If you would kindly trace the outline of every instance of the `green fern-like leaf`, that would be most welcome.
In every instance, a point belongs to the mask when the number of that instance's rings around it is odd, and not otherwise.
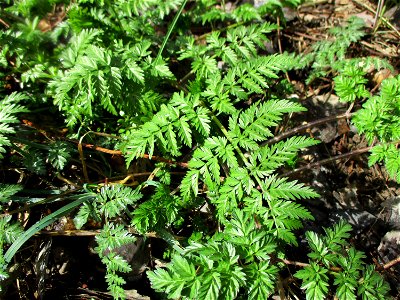
[[[230,177],[227,177],[225,181],[219,190],[220,194],[219,198],[214,200],[218,210],[218,215],[223,218],[227,213],[231,213],[238,205],[243,199],[245,195],[250,195],[251,191],[255,187],[255,183],[246,169],[240,168],[231,171]]]
[[[71,156],[71,150],[68,144],[66,143],[60,142],[56,142],[52,144],[50,144],[50,148],[48,154],[48,160],[52,165],[55,169],[61,170],[64,168]]]
[[[96,241],[98,245],[95,249],[104,264],[106,265],[107,269],[106,280],[108,284],[108,287],[115,299],[125,299],[125,293],[122,287],[125,283],[125,280],[116,272],[127,272],[131,271],[131,267],[125,259],[119,255],[118,255],[113,251],[117,248],[135,241],[135,238],[121,225],[105,224],[99,235],[96,236]]]
[[[235,143],[247,150],[255,150],[259,148],[257,142],[262,141],[269,137],[273,136],[269,128],[276,125],[278,121],[280,121],[283,113],[304,111],[304,108],[300,104],[285,100],[271,100],[258,105],[253,105],[245,111],[234,115],[229,120],[229,135]]]
[[[272,176],[265,180],[264,191],[267,191],[267,196],[266,194],[267,199],[277,199],[294,200],[304,198],[312,198],[320,196],[310,188],[306,187],[302,184],[296,181],[292,181],[288,182],[286,178],[277,178],[276,176]]]
[[[346,239],[350,238],[350,233],[352,229],[350,225],[347,223],[342,221],[337,224],[335,224],[332,228],[325,228],[326,238],[325,238],[327,246],[333,251],[337,252],[342,247],[348,244],[347,243]]]
[[[385,164],[385,166],[390,176],[400,182],[400,153],[399,149],[395,148],[395,146],[391,144],[389,147],[384,160]]]
[[[364,133],[369,143],[371,143],[377,138],[382,144],[374,147],[371,151],[369,163],[371,165],[378,162],[384,162],[390,176],[398,181],[400,177],[400,166],[398,162],[399,152],[391,142],[400,140],[400,129],[399,131],[400,119],[397,114],[400,110],[399,102],[400,96],[400,76],[396,77],[387,79],[382,82],[380,95],[372,97],[364,104],[362,109],[358,111],[353,118],[353,121],[360,133]]]
[[[23,187],[20,185],[16,185],[6,184],[0,183],[0,202],[3,203],[7,203],[10,199],[11,197],[17,193],[22,190]]]
[[[137,201],[141,199],[143,195],[140,192],[138,188],[134,189],[130,187],[121,185],[106,185],[101,188],[99,193],[96,196],[94,201],[83,203],[74,219],[75,226],[79,229],[90,219],[93,219],[99,221],[103,218],[110,220],[125,213],[129,214],[129,210]]]
[[[94,207],[86,203],[83,203],[79,209],[79,210],[74,219],[74,224],[77,229],[81,229],[87,222],[90,216],[96,213],[95,212]]]
[[[1,216],[0,219],[0,283],[9,277],[8,270],[7,271],[8,265],[4,257],[4,251],[5,251],[4,247],[10,245],[17,240],[18,237],[24,232],[23,228],[19,222],[12,221],[12,215],[8,215],[6,216]],[[12,192],[9,186],[7,192],[8,194],[16,192],[15,187]],[[0,287],[1,292],[3,285],[1,283]],[[4,191],[4,185],[0,189]]]
[[[78,34],[72,37],[69,43],[69,47],[67,48],[61,53],[60,58],[64,67],[67,68],[71,68],[75,65],[77,60],[79,56],[83,55],[91,43],[97,39],[102,32],[101,30],[93,29],[88,30],[84,29]]]
[[[171,226],[175,222],[180,219],[179,211],[181,200],[178,196],[171,196],[169,188],[163,185],[158,185],[155,194],[152,195],[151,199],[139,205],[140,206],[133,211],[132,225],[140,232],[147,232],[165,228]]]
[[[0,230],[1,246],[4,246],[4,244],[10,245],[11,244],[22,234],[23,230],[22,225],[18,222],[12,221],[12,217],[10,216],[4,216],[0,218]]]
[[[126,244],[134,242],[135,238],[121,225],[108,224],[104,226],[100,234],[96,236],[96,240],[98,244],[95,250],[101,258],[106,256],[107,252],[118,247],[120,247]]]
[[[340,75],[334,78],[335,86],[335,90],[341,101],[348,102],[353,102],[357,99],[360,99],[365,97],[369,97],[369,92],[366,90],[365,85],[367,83],[367,79],[365,77],[366,73],[361,69],[353,65],[349,65],[344,68]]]
[[[362,297],[363,300],[371,299],[382,300],[387,299],[388,293],[390,289],[388,283],[384,281],[381,275],[374,270],[373,266],[367,266],[364,273],[362,278],[358,289],[357,294]]]
[[[148,276],[152,284],[152,286],[155,290],[165,292],[169,294],[170,298],[179,298],[185,285],[192,283],[196,277],[196,272],[193,264],[189,262],[184,258],[178,255],[177,255],[172,258],[172,263],[168,265],[168,271],[163,269],[158,269],[154,271],[147,272],[147,276]]]
[[[360,40],[365,35],[364,26],[364,21],[357,17],[350,17],[343,26],[331,28],[329,31],[332,39],[318,42],[313,45],[314,52],[303,58],[303,63],[307,64],[311,63],[313,71],[307,80],[307,84],[316,78],[322,76],[326,76],[328,70],[342,70],[348,63],[346,60],[346,54],[347,50],[351,44]],[[338,78],[339,88],[340,92],[345,94],[349,96],[344,98],[346,101],[351,99],[352,97],[348,90],[352,82],[347,78]],[[367,94],[363,88],[363,85],[358,85],[358,94]],[[353,65],[357,65],[355,60]],[[359,80],[363,81],[360,77]]]
[[[167,65],[166,62],[161,59],[157,59],[153,60],[153,61],[149,58],[147,62],[151,67],[150,72],[151,70],[152,75],[157,77],[170,79],[174,79],[175,77]]]
[[[175,156],[179,156],[182,145],[191,145],[193,132],[204,136],[208,136],[210,129],[210,118],[207,108],[202,107],[197,97],[190,95],[186,97],[182,94],[175,93],[172,98],[170,105],[162,105],[159,112],[148,122],[138,129],[133,131],[127,138],[128,140],[124,149],[128,154],[127,163],[129,164],[135,157],[139,157],[147,152],[151,157],[154,152],[154,148],[156,144],[167,153]]]
[[[335,279],[335,280],[334,284],[339,286],[338,287],[336,293],[336,297],[337,295],[338,299],[351,300],[356,300],[357,298],[355,292],[357,283],[355,279],[349,276],[346,276],[346,274],[340,273]]]
[[[248,291],[248,299],[267,299],[274,292],[275,288],[274,284],[279,269],[274,266],[269,265],[269,263],[264,261],[260,261],[262,262],[250,264],[245,270],[248,275],[249,288]]]
[[[241,5],[236,8],[232,13],[232,14],[235,18],[237,22],[242,21],[259,20],[261,19],[261,16],[259,12],[256,7],[255,7],[249,3],[245,3],[244,5]]]
[[[318,265],[314,263],[311,263],[310,266],[305,267],[304,269],[296,272],[295,277],[303,280],[303,284],[302,284],[301,288],[306,290],[306,299],[317,299],[324,300],[328,292],[328,278],[327,274],[328,270],[325,268]]]
[[[41,175],[45,174],[46,172],[46,168],[43,151],[42,152],[37,149],[30,147],[25,147],[23,154],[24,157],[23,162],[24,166],[31,172]]]
[[[278,168],[283,165],[291,159],[289,158],[297,154],[301,149],[315,145],[320,141],[303,136],[294,136],[284,141],[274,144],[270,146],[269,145],[259,148],[252,153],[252,160],[258,162],[252,169],[254,173],[261,178],[270,175]]]
[[[276,239],[272,235],[268,235],[264,230],[255,230],[256,225],[254,217],[248,212],[244,213],[243,211],[237,209],[233,211],[232,218],[226,222],[226,227],[224,231],[225,238],[234,245],[237,246],[238,252],[244,259],[246,263],[253,262],[257,259],[261,261],[263,260],[267,261],[270,257],[269,255],[275,251],[277,247]]]
[[[106,186],[102,188],[97,196],[96,202],[98,203],[99,208],[99,212],[107,218],[112,218],[118,216],[124,210],[128,208],[128,205],[131,205],[137,202],[143,195],[136,189],[132,189],[132,188],[120,185],[113,185],[111,186]]]
[[[358,251],[357,252],[354,248],[350,248],[347,254],[347,257],[343,256],[339,257],[338,261],[339,265],[343,268],[343,271],[336,274],[334,274],[335,279],[334,284],[338,286],[336,293],[339,299],[356,299],[356,291],[358,283],[357,279],[360,275],[360,271],[362,268],[362,260],[365,256],[362,252]]]
[[[181,194],[183,198],[183,199],[188,200],[198,195],[199,185],[200,171],[198,170],[191,170],[186,173],[186,174],[184,178],[181,183]]]
[[[14,134],[15,130],[11,125],[19,122],[18,117],[17,119],[16,114],[28,111],[18,102],[20,102],[29,98],[25,94],[15,92],[10,95],[5,97],[0,103],[0,160],[4,157],[3,155],[6,151],[4,146],[10,146],[11,144],[8,135]]]
[[[334,260],[334,257],[327,246],[324,239],[320,236],[317,234],[313,232],[307,232],[306,235],[309,245],[312,251],[307,255],[311,258],[318,261],[322,261],[325,265],[330,265],[330,262]]]

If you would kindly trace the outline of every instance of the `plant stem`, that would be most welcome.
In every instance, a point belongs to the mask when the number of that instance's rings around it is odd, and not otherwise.
[[[400,33],[395,26],[390,23],[385,17],[381,16],[380,18],[382,22],[392,30],[400,37]],[[374,13],[376,12],[374,9],[367,5],[362,2],[363,1],[357,0],[353,0],[356,4],[364,8],[365,9],[369,10],[370,12]]]
[[[160,59],[162,57],[162,53],[171,34],[176,24],[176,23],[180,16],[187,2],[187,0],[184,0],[181,5],[170,26],[161,46],[157,55],[156,60]]]
[[[238,146],[234,142],[229,135],[227,130],[226,129],[216,116],[213,113],[211,116],[213,121],[214,121],[224,135],[232,145],[239,156],[242,160],[246,167],[250,167],[251,166],[247,159],[243,153]]]
[[[115,17],[117,21],[119,27],[122,32],[123,30],[123,26],[118,14],[115,9],[113,3],[112,5],[111,1],[107,1],[107,3],[111,9],[111,10]]]
[[[252,166],[244,154],[237,145],[237,144],[233,142],[226,129],[215,115],[212,113],[211,115],[212,119],[217,125],[221,131],[232,145],[239,156],[241,158],[247,169],[251,169]],[[264,195],[268,192],[264,190],[263,185],[261,179],[257,176],[253,174],[253,176],[257,183],[260,187]],[[275,225],[277,224],[276,218],[272,213],[271,215]],[[267,205],[272,212],[272,208],[270,203],[267,199]]]
[[[178,84],[180,85],[187,80],[190,76],[194,74],[193,70],[192,70],[186,74],[183,78],[179,80]]]

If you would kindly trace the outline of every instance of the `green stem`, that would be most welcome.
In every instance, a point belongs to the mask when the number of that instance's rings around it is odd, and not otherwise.
[[[246,167],[250,167],[251,165],[243,153],[237,145],[230,137],[228,132],[221,122],[219,120],[213,113],[211,116],[211,117],[220,130],[225,136],[232,145],[237,153],[242,160]]]
[[[107,1],[108,6],[112,9],[111,10],[115,17],[117,21],[118,25],[119,26],[121,31],[123,31],[123,26],[118,14],[117,13],[115,10],[114,5],[110,2],[112,1]]]
[[[232,145],[239,156],[242,160],[246,167],[248,170],[251,166],[250,162],[248,161],[246,157],[241,150],[237,145],[230,137],[228,132],[226,129],[216,116],[212,113],[211,116],[212,119],[219,128],[224,135]],[[254,175],[253,176],[260,187],[263,194],[265,194],[268,192],[263,189],[263,185],[261,180],[258,176]],[[272,211],[272,209],[271,205],[268,200],[266,201],[270,210]],[[276,218],[272,213],[271,215],[276,225],[277,223]]]
[[[161,46],[157,55],[156,60],[158,60],[162,57],[162,53],[171,34],[176,24],[176,23],[180,16],[183,10],[183,9],[187,2],[187,0],[184,0],[180,7],[171,24]]]

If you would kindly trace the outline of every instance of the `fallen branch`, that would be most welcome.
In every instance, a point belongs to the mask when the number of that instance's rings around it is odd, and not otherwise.
[[[150,156],[149,154],[144,154],[140,157],[145,159],[154,160],[159,162],[163,162],[172,165],[177,165],[183,168],[188,168],[188,163],[184,162],[179,162],[163,158],[164,157],[154,156],[155,155]],[[83,147],[87,148],[104,153],[110,154],[113,155],[123,155],[123,152],[119,150],[113,150],[106,148],[97,146],[92,144],[80,143]]]
[[[390,268],[395,265],[395,264],[400,263],[400,256],[390,261],[383,266],[383,270],[384,268],[385,270]]]
[[[348,153],[343,154],[339,155],[329,158],[325,159],[312,163],[310,163],[306,165],[280,175],[280,177],[286,177],[302,171],[317,168],[325,164],[336,161],[336,160],[340,160],[354,156],[367,152],[373,148],[373,146],[368,146],[370,147],[367,147],[355,150]]]

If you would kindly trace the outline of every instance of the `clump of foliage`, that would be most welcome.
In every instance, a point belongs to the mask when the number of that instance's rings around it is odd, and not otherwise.
[[[378,70],[385,68],[394,69],[386,60],[371,56],[365,57],[361,57],[349,58],[349,49],[352,44],[360,41],[365,35],[365,25],[363,20],[354,16],[348,19],[346,23],[340,26],[333,27],[329,29],[327,39],[319,41],[313,44],[313,52],[302,56],[302,65],[310,65],[312,69],[311,73],[306,82],[310,83],[315,79],[327,76],[337,76],[339,72],[341,76],[334,81],[336,85],[346,79],[348,84],[361,88],[362,84],[366,82],[359,78],[362,76],[372,67]],[[359,97],[365,97],[365,91],[359,89]],[[341,97],[342,101],[354,101],[355,99],[352,100]]]
[[[335,296],[339,299],[356,299],[358,295],[363,299],[385,299],[389,288],[388,284],[384,282],[381,276],[369,265],[365,265],[362,260],[365,256],[363,252],[358,251],[354,248],[349,246],[346,240],[350,237],[351,226],[342,222],[340,222],[331,229],[325,229],[325,237],[312,232],[306,232],[306,237],[311,251],[308,255],[310,259],[310,264],[303,269],[297,272],[294,276],[302,280],[302,289],[306,289],[306,299],[325,299],[329,292],[329,281],[333,279],[333,284],[336,288]]]
[[[0,16],[11,25],[0,35],[0,40],[9,44],[1,48],[1,70],[4,81],[9,75],[29,97],[2,89],[0,124],[0,152],[10,147],[21,157],[29,158],[19,162],[31,171],[43,176],[48,172],[60,176],[74,154],[69,147],[70,137],[82,139],[90,133],[100,131],[119,135],[118,142],[111,144],[123,153],[128,167],[135,165],[143,158],[158,160],[148,180],[129,186],[126,181],[102,186],[82,181],[75,187],[73,201],[39,221],[16,240],[20,227],[8,216],[4,217],[0,233],[3,247],[0,252],[1,276],[5,278],[10,259],[27,239],[59,217],[79,206],[74,219],[76,228],[83,228],[90,219],[102,225],[95,249],[107,269],[106,280],[114,299],[123,299],[125,280],[121,274],[130,272],[131,266],[115,249],[136,241],[132,231],[142,236],[152,232],[169,243],[170,261],[166,267],[146,272],[153,288],[172,299],[265,299],[277,292],[280,272],[287,266],[287,248],[299,245],[296,235],[303,221],[315,219],[300,200],[319,197],[310,186],[279,176],[280,169],[285,168],[302,149],[318,144],[317,140],[304,136],[294,136],[273,144],[262,143],[275,135],[275,129],[287,115],[305,111],[304,107],[283,88],[284,72],[299,68],[302,59],[294,54],[266,54],[266,44],[271,33],[278,29],[273,16],[282,16],[282,6],[297,5],[298,1],[269,1],[257,8],[249,4],[227,7],[224,1],[202,0],[195,4],[185,0],[73,1],[8,1]],[[329,293],[335,293],[339,299],[355,299],[357,294],[365,299],[383,299],[389,290],[380,275],[362,261],[363,255],[346,245],[350,226],[340,223],[321,237],[313,233],[306,234],[310,247],[310,263],[294,275],[303,282],[307,299],[322,299]],[[10,125],[17,122],[16,114],[26,112],[23,107],[37,109],[38,105],[47,105],[62,115],[69,132],[69,137],[35,142],[21,136],[11,139],[16,130]],[[315,70],[325,73],[323,66],[339,61],[350,44],[362,36],[358,20],[352,20],[346,28],[332,30],[337,39],[330,45],[317,45],[312,58]],[[366,96],[364,74],[347,65],[336,80],[338,91],[346,102]],[[5,194],[3,211],[7,210],[20,187],[0,186],[0,192]],[[382,97],[393,99],[393,106],[397,95],[389,81],[382,89]],[[51,7],[65,10],[56,24],[50,22]],[[212,28],[202,35],[192,34],[194,24]],[[382,136],[391,135],[381,121],[382,127],[373,126]],[[348,77],[357,88],[347,94]],[[187,231],[191,221],[189,233],[183,238],[176,237],[177,232]],[[4,260],[4,246],[14,243]],[[393,117],[394,107],[388,107],[387,114]],[[84,164],[83,152],[79,147],[80,161]],[[272,16],[267,23],[263,19],[267,13]],[[47,159],[37,160],[44,151]],[[47,24],[50,28],[39,27],[40,22]],[[182,175],[172,176],[177,168]],[[38,202],[52,202],[44,198]]]
[[[329,73],[333,75],[334,89],[340,101],[352,103],[366,99],[362,109],[358,110],[352,119],[360,134],[365,134],[368,143],[375,146],[370,150],[369,165],[371,166],[379,162],[383,162],[390,176],[399,182],[400,174],[400,155],[396,145],[399,141],[399,122],[398,118],[400,93],[399,76],[385,79],[380,85],[380,95],[373,95],[367,90],[368,78],[368,73],[371,69],[377,71],[384,69],[394,72],[393,67],[386,60],[374,57],[366,57],[348,58],[348,49],[351,43],[359,41],[365,34],[363,20],[352,16],[346,25],[339,27],[335,27],[329,30],[331,40],[315,42],[313,53],[303,56],[303,63],[311,65],[313,70],[308,80],[309,82],[318,77]]]
[[[15,134],[15,130],[12,126],[12,124],[19,123],[19,121],[16,115],[19,113],[26,112],[26,109],[19,103],[23,100],[27,98],[25,95],[15,92],[10,95],[6,96],[0,103],[0,159],[4,158],[4,154],[6,151],[5,146],[11,146],[11,142],[10,140],[11,134]]]
[[[386,79],[382,82],[381,87],[380,94],[371,97],[363,104],[363,108],[358,111],[354,117],[353,120],[360,132],[365,134],[369,144],[376,144],[371,150],[371,154],[369,158],[369,162],[370,166],[378,162],[383,162],[390,176],[400,182],[400,154],[399,150],[396,146],[400,139],[400,122],[399,118],[400,106],[400,76]]]

